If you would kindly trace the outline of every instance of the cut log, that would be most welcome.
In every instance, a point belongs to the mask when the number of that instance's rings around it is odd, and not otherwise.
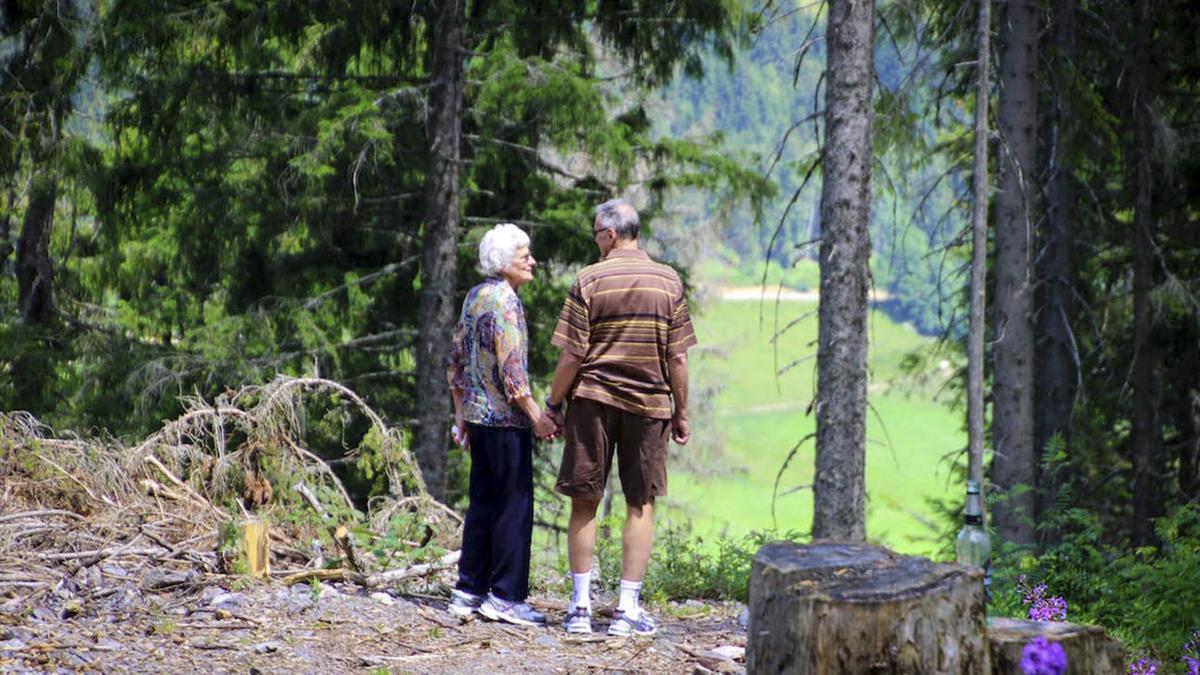
[[[1126,654],[1120,642],[1108,636],[1102,627],[1058,622],[1038,622],[1005,618],[995,618],[988,627],[987,632],[994,675],[1020,675],[1022,671],[1019,666],[1025,645],[1039,635],[1044,636],[1047,641],[1061,644],[1067,657],[1067,675],[1116,675],[1126,673]]]
[[[749,587],[750,614],[748,628],[747,671],[755,673],[798,673],[818,675],[849,673],[923,674],[927,673],[990,674],[986,635],[983,572],[979,568],[934,563],[924,558],[904,556],[863,543],[820,541],[806,546],[785,542],[764,545],[754,557]]]

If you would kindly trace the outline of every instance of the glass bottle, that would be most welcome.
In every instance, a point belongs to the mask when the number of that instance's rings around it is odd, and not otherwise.
[[[985,574],[984,581],[986,598],[990,600],[991,575],[990,577],[991,545],[990,539],[983,525],[982,504],[979,481],[968,480],[966,489],[965,522],[956,539],[956,559],[959,564],[972,565],[983,568]]]

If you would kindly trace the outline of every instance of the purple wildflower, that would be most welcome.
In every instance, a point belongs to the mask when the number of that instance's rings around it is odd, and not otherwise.
[[[1064,598],[1057,596],[1040,599],[1029,607],[1028,613],[1031,620],[1044,622],[1049,621],[1065,621],[1067,614],[1067,604]]]
[[[1044,636],[1038,636],[1025,645],[1019,666],[1024,675],[1061,675],[1066,672],[1067,659],[1061,644],[1048,642]]]
[[[1028,619],[1035,621],[1066,621],[1067,615],[1067,604],[1064,598],[1058,596],[1044,597],[1048,586],[1043,583],[1030,586],[1026,575],[1019,575],[1017,579],[1018,588],[1023,594],[1023,604],[1028,605]]]
[[[1184,646],[1183,660],[1187,669],[1187,675],[1200,675],[1200,630],[1194,630],[1189,641]]]
[[[1149,661],[1145,659],[1140,659],[1130,665],[1129,675],[1157,675],[1159,663],[1155,661]]]

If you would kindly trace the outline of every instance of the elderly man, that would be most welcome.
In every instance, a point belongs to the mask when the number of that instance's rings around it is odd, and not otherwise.
[[[615,451],[627,509],[623,538],[623,559],[619,601],[608,630],[609,635],[654,634],[655,621],[640,607],[639,596],[653,541],[653,508],[656,497],[666,495],[668,435],[682,446],[689,439],[687,349],[696,343],[681,280],[672,268],[652,261],[639,247],[639,219],[636,210],[623,200],[611,200],[597,207],[592,233],[603,260],[581,270],[569,292],[551,342],[562,350],[546,407],[565,429],[565,444],[556,489],[573,500],[568,532],[568,551],[574,589],[563,626],[570,633],[592,632],[589,576],[596,535],[595,513],[604,492]],[[567,398],[571,400],[563,423],[560,411]]]

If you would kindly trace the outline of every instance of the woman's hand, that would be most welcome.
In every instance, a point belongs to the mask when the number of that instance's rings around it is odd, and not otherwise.
[[[469,449],[469,437],[464,419],[460,410],[456,410],[455,417],[455,423],[451,430],[452,440],[457,444],[465,449]]]

